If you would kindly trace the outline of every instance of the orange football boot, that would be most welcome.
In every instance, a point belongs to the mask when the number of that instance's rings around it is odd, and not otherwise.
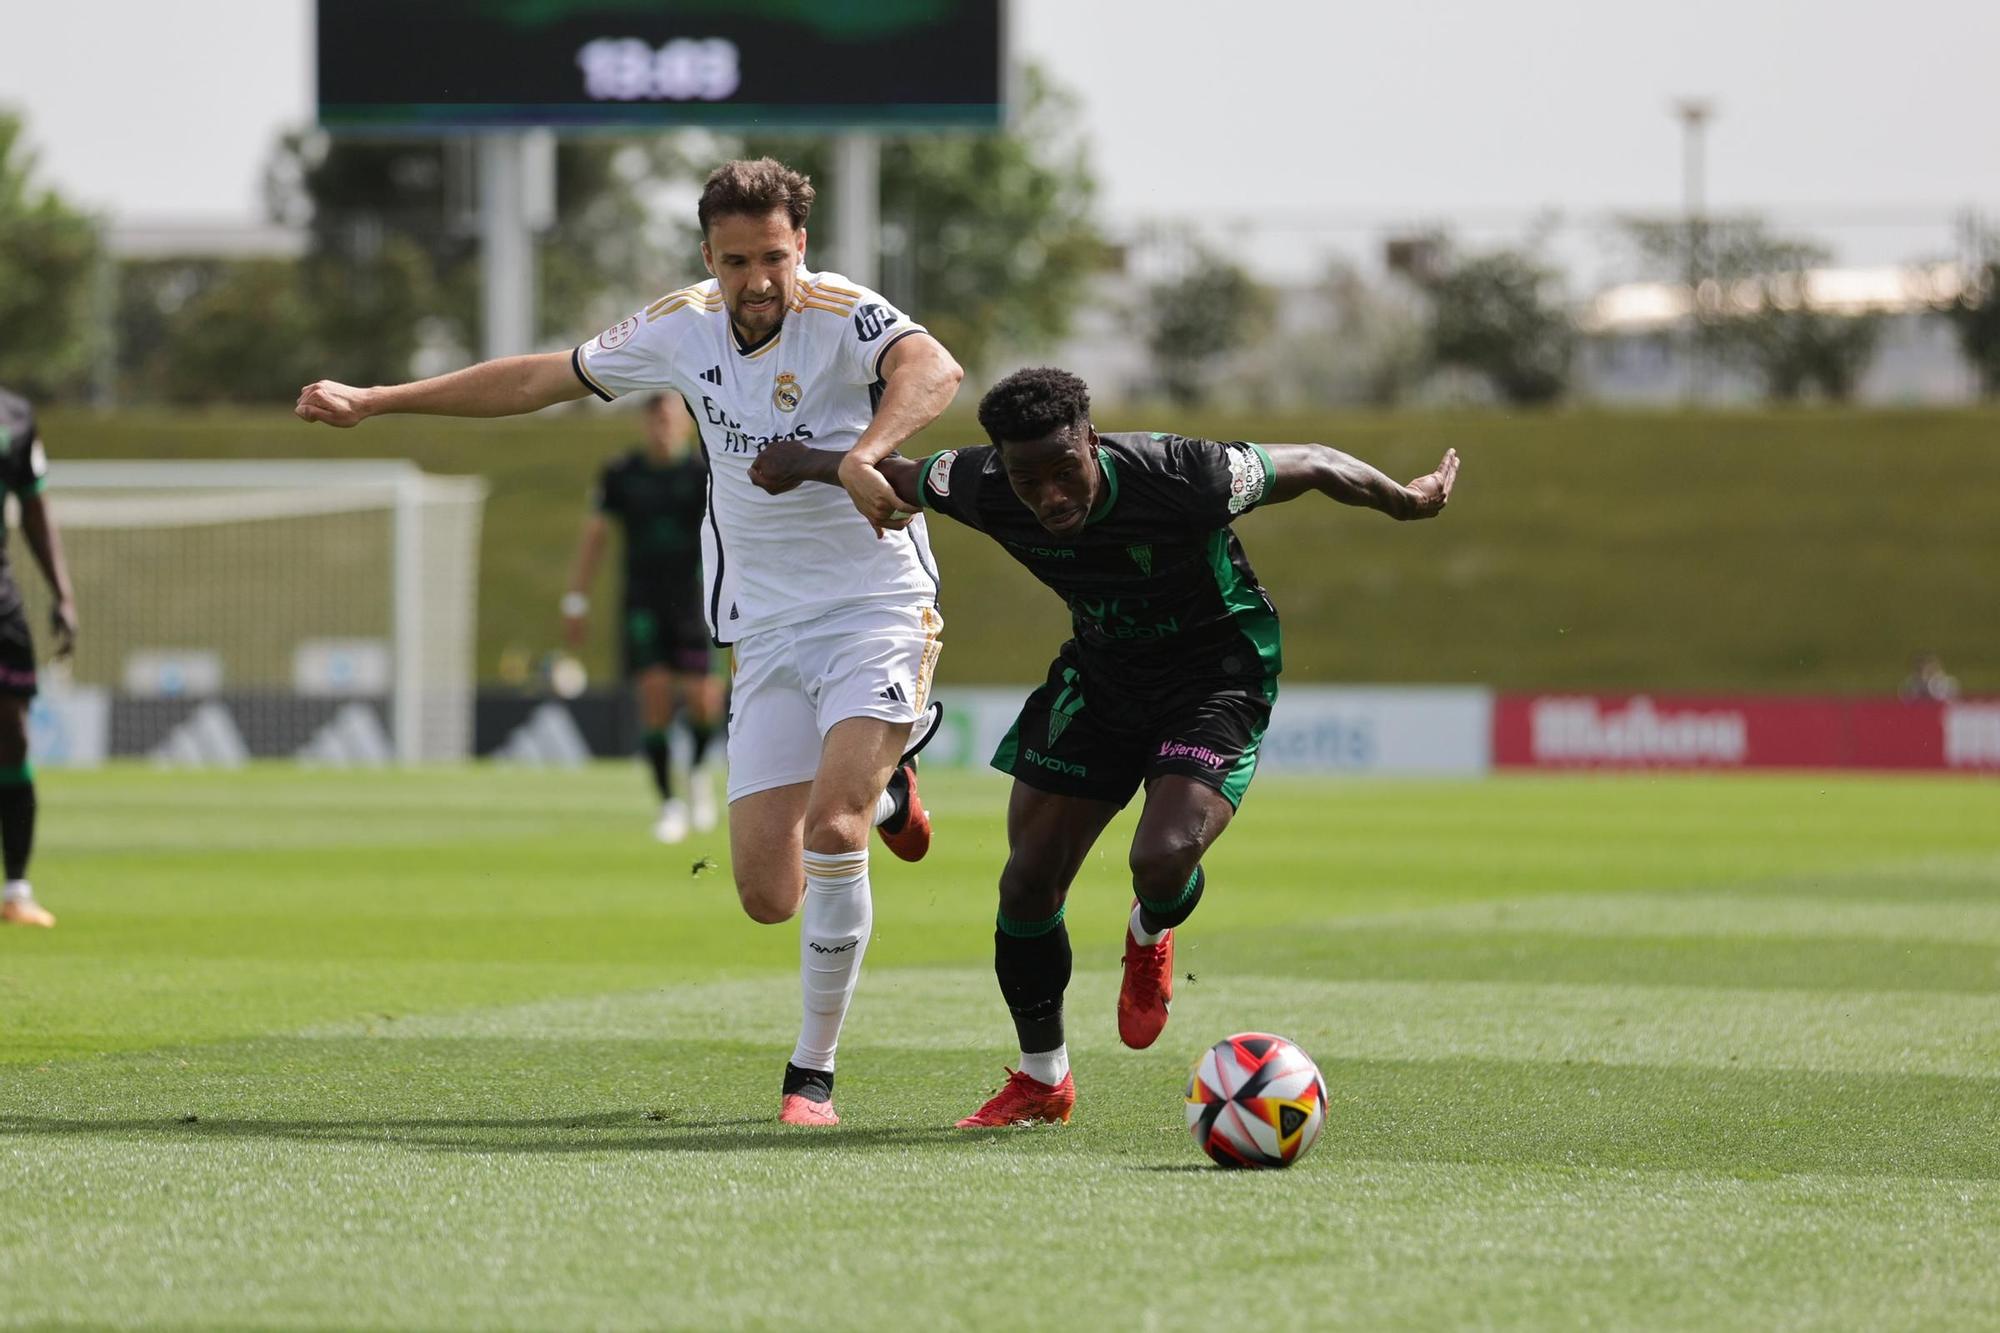
[[[1155,946],[1142,945],[1133,938],[1128,922],[1123,960],[1123,977],[1117,1003],[1118,1028],[1121,1041],[1131,1049],[1144,1049],[1153,1044],[1167,1024],[1173,989],[1174,945],[1173,931],[1169,929]]]
[[[973,1114],[957,1122],[957,1128],[1003,1127],[1047,1123],[1069,1123],[1076,1099],[1073,1075],[1067,1072],[1056,1086],[1043,1083],[1022,1072],[1009,1069],[1008,1081],[998,1093]]]
[[[831,1126],[841,1123],[832,1101],[832,1075],[825,1072],[803,1069],[788,1062],[785,1070],[780,1119],[783,1124],[805,1126]]]
[[[54,927],[57,919],[31,897],[0,903],[0,922],[46,928]]]

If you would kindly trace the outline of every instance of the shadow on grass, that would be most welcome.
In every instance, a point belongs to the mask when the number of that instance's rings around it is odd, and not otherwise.
[[[318,1120],[185,1116],[93,1119],[0,1116],[0,1137],[115,1137],[170,1135],[185,1141],[267,1140],[306,1143],[357,1143],[484,1155],[631,1152],[725,1153],[837,1148],[844,1151],[907,1148],[973,1140],[962,1132],[943,1126],[842,1127],[826,1130],[785,1126],[763,1117],[654,1120],[637,1110],[576,1116],[513,1118],[444,1117],[367,1120]]]

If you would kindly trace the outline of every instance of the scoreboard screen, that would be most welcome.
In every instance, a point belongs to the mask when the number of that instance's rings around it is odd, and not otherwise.
[[[851,129],[998,128],[1004,117],[1004,0],[317,0],[318,120],[332,132],[390,134],[510,127],[592,128]]]

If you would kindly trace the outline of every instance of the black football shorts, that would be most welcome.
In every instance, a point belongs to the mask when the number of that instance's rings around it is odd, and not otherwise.
[[[1171,695],[1141,698],[1121,695],[1114,681],[1092,680],[1087,665],[1068,651],[1052,664],[1047,680],[1031,694],[992,759],[992,766],[1029,786],[1053,794],[1107,801],[1123,807],[1146,782],[1165,775],[1187,776],[1221,793],[1234,807],[1239,806],[1253,776],[1276,691],[1276,678],[1266,679],[1263,691],[1246,690],[1242,683],[1205,685],[1197,681]]]

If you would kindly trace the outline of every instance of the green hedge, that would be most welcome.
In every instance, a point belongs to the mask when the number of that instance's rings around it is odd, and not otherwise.
[[[1285,618],[1289,679],[1484,683],[1500,686],[1866,691],[1893,689],[1914,649],[1936,649],[1971,690],[2000,691],[2000,413],[1796,411],[1718,414],[1428,415],[1297,417],[1118,411],[1099,422],[1104,429],[1162,429],[1270,441],[1316,439],[1343,446],[1403,477],[1427,470],[1448,444],[1465,458],[1452,510],[1436,524],[1405,525],[1310,498],[1245,518],[1238,531]],[[557,644],[557,606],[591,477],[602,459],[638,438],[629,416],[588,407],[498,423],[392,417],[346,432],[306,427],[281,412],[49,412],[44,431],[57,469],[64,458],[409,457],[435,473],[484,473],[492,484],[482,556],[479,663],[490,678],[507,647],[538,654]],[[1067,625],[1060,605],[982,538],[941,520],[933,537],[946,578],[947,681],[1036,680]],[[928,434],[923,451],[976,439],[976,428],[962,409]],[[611,625],[601,622],[587,658],[596,677],[612,664]]]

